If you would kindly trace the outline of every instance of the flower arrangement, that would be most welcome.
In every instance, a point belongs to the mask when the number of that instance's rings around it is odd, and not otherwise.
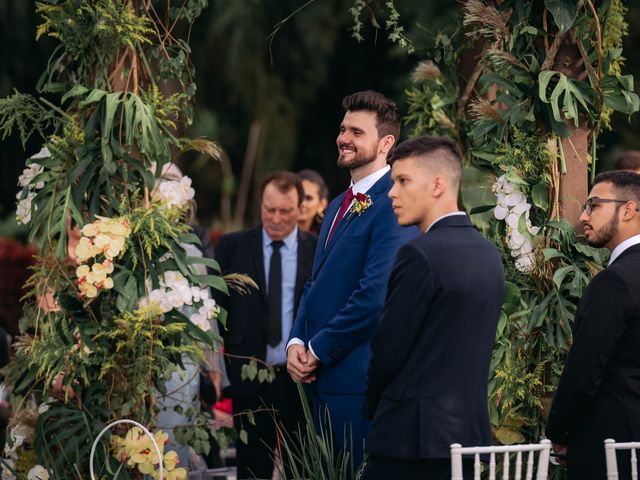
[[[360,216],[364,211],[370,207],[373,203],[370,196],[364,193],[359,192],[354,195],[354,200],[349,210],[350,215],[356,215]]]
[[[81,296],[88,298],[94,298],[98,295],[98,291],[103,289],[107,290],[113,288],[113,280],[108,275],[114,272],[114,260],[122,251],[131,232],[127,219],[113,219],[97,216],[95,221],[84,226],[81,231],[82,236],[75,250],[76,259],[81,262],[94,261],[90,267],[87,263],[82,263],[76,270],[77,281]]]
[[[120,419],[132,419],[143,425],[153,426],[168,377],[182,373],[186,362],[197,365],[221,343],[211,324],[226,314],[215,302],[211,289],[227,291],[215,261],[201,257],[199,241],[183,218],[195,194],[188,177],[161,181],[164,170],[181,151],[192,150],[210,153],[220,151],[210,140],[176,138],[177,124],[189,124],[190,101],[193,94],[187,44],[170,32],[194,21],[203,6],[196,2],[159,16],[148,3],[82,0],[37,4],[36,11],[43,18],[37,34],[50,36],[60,42],[43,77],[42,90],[51,93],[46,100],[19,93],[0,101],[0,132],[10,135],[18,117],[23,145],[34,133],[42,137],[43,150],[29,158],[19,181],[17,221],[29,226],[29,240],[37,246],[40,255],[31,276],[14,352],[4,381],[11,392],[12,417],[2,473],[2,479],[86,478],[92,442],[105,425]],[[98,448],[94,462],[111,473],[119,469],[123,478],[142,478],[163,460],[167,478],[185,478],[187,465],[179,466],[179,458],[169,452],[156,459],[134,430],[113,438],[113,449]],[[184,87],[175,93],[162,94],[155,79]],[[200,436],[190,442],[197,450],[199,443],[209,443]],[[154,58],[154,72],[143,58]],[[157,433],[164,446],[167,434]]]
[[[115,435],[111,437],[111,444],[117,458],[122,464],[126,463],[130,467],[138,470],[141,474],[148,475],[155,479],[159,478],[156,468],[160,461],[149,437],[139,427],[135,426],[128,430],[124,437]],[[175,451],[163,452],[169,436],[161,430],[154,433],[154,438],[159,448],[162,455],[162,459],[164,470],[163,480],[186,480],[187,476],[187,469],[178,466],[181,462]]]
[[[504,220],[507,225],[507,244],[515,261],[515,267],[522,273],[529,273],[535,267],[535,258],[533,242],[533,237],[540,231],[539,227],[532,226],[529,216],[531,205],[527,200],[525,194],[520,191],[519,186],[515,181],[509,181],[509,174],[502,174],[496,181],[492,187],[497,197],[497,204],[494,210],[494,217],[498,220]]]
[[[38,190],[41,190],[44,186],[44,182],[40,180],[36,182],[34,181],[44,170],[43,166],[33,161],[27,166],[19,177],[18,184],[22,189],[16,196],[17,203],[16,208],[16,219],[18,223],[27,225],[31,222],[32,208],[32,204]],[[47,147],[43,147],[41,151],[31,157],[32,160],[49,158],[51,155]]]

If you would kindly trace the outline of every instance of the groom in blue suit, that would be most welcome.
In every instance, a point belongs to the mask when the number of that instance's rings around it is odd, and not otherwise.
[[[345,97],[342,104],[346,112],[340,127],[337,143],[339,153],[338,166],[350,169],[351,187],[332,201],[327,210],[320,234],[314,260],[312,277],[306,284],[288,344],[288,369],[294,380],[316,384],[314,406],[317,417],[322,420],[325,410],[329,411],[334,439],[342,450],[353,450],[353,465],[357,468],[362,460],[364,440],[368,432],[369,422],[362,416],[371,338],[376,330],[384,301],[387,282],[395,255],[400,246],[418,234],[417,229],[400,227],[395,218],[387,193],[391,187],[390,168],[387,163],[387,156],[399,137],[400,119],[396,105],[380,93],[365,90]]]

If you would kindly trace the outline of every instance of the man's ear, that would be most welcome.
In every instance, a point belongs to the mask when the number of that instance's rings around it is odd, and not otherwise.
[[[391,149],[395,143],[396,141],[395,137],[394,136],[389,134],[390,135],[386,135],[379,140],[379,149],[381,153],[388,154]]]
[[[630,201],[625,204],[623,208],[623,219],[628,221],[634,219],[638,219],[639,212],[638,211],[638,204],[634,201]]]
[[[435,175],[433,178],[433,189],[432,191],[434,196],[438,197],[445,193],[448,187],[446,178],[442,175]]]

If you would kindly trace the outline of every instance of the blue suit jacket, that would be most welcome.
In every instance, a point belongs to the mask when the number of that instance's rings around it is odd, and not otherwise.
[[[292,328],[290,339],[296,337],[311,345],[321,364],[317,372],[317,388],[320,393],[335,393],[364,394],[367,368],[370,356],[370,341],[377,328],[384,301],[388,279],[395,255],[400,246],[416,236],[419,232],[415,227],[405,228],[399,226],[392,210],[387,194],[391,187],[391,175],[387,172],[367,193],[372,199],[372,205],[359,215],[347,213],[333,234],[329,242],[325,245],[331,222],[340,207],[344,193],[333,200],[327,209],[326,220],[322,226],[315,255],[312,276],[305,286],[296,319]]]

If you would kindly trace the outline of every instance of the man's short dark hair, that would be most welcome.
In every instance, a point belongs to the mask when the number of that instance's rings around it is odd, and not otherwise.
[[[618,158],[615,163],[615,170],[631,170],[635,171],[640,170],[640,151],[636,150],[630,150],[622,153]]]
[[[295,189],[298,195],[298,205],[301,205],[304,197],[304,192],[301,178],[297,175],[288,171],[275,171],[266,175],[261,183],[260,196],[260,200],[262,203],[264,192],[267,186],[272,183],[282,194],[287,194],[290,190]]]
[[[618,195],[620,200],[628,200],[636,202],[637,205],[640,206],[640,174],[633,172],[620,170],[601,173],[596,176],[594,180],[593,185],[606,182],[612,184],[615,194]]]
[[[329,191],[326,183],[323,177],[319,173],[314,170],[310,169],[303,169],[296,174],[302,179],[300,180],[306,180],[317,185],[320,199],[328,199]]]
[[[397,106],[394,102],[380,93],[370,90],[353,93],[343,98],[342,105],[345,111],[368,111],[376,114],[376,127],[380,138],[389,135],[393,135],[397,143],[399,139],[401,125],[401,121]]]
[[[454,188],[459,190],[462,179],[462,157],[459,149],[455,141],[448,137],[440,136],[432,136],[427,135],[407,140],[397,146],[392,152],[389,159],[390,164],[398,160],[404,159],[412,157],[425,158],[429,156],[435,167],[436,161],[441,168],[446,168],[451,174]]]

